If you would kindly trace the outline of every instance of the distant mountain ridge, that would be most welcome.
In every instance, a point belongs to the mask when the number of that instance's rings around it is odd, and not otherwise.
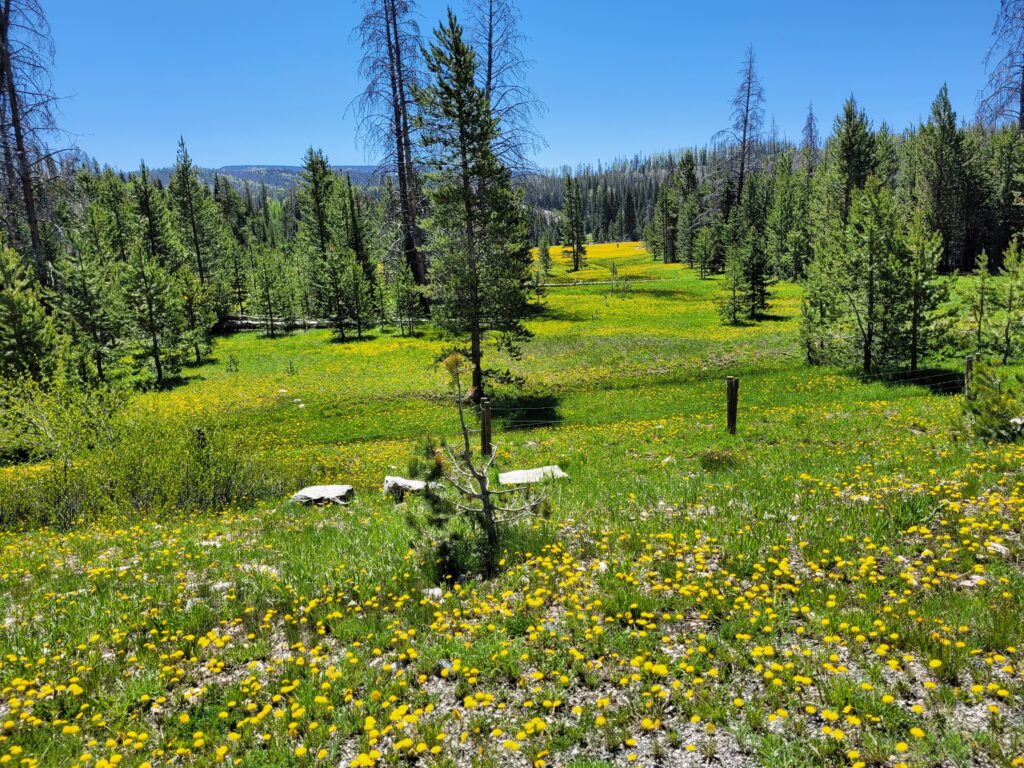
[[[241,190],[248,183],[254,186],[258,185],[262,179],[274,195],[286,193],[298,184],[302,170],[302,166],[251,164],[253,165],[229,165],[216,168],[199,168],[199,174],[203,182],[212,186],[215,176],[223,177]],[[371,182],[376,166],[362,165],[331,166],[338,172],[350,176],[354,184],[365,185]],[[166,185],[173,169],[168,167],[151,170],[151,175]]]

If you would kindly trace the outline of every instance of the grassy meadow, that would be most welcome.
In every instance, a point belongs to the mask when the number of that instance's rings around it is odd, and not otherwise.
[[[492,581],[439,585],[401,510],[379,492],[384,474],[401,474],[425,434],[455,438],[457,417],[435,361],[449,343],[429,329],[411,340],[386,332],[342,345],[320,330],[270,340],[249,332],[219,339],[212,363],[190,370],[179,388],[140,395],[130,407],[147,419],[197,419],[246,437],[262,466],[304,483],[351,482],[358,494],[350,507],[301,508],[279,499],[227,512],[170,516],[115,515],[65,531],[48,528],[0,532],[0,763],[15,766],[573,766],[1007,766],[1024,764],[1024,626],[1019,609],[1024,587],[1024,446],[982,444],[961,436],[955,377],[931,371],[902,383],[864,382],[839,371],[805,367],[798,345],[799,287],[778,285],[769,320],[738,328],[720,326],[714,299],[718,284],[681,265],[656,264],[639,244],[591,246],[586,269],[570,274],[561,253],[530,329],[535,336],[517,360],[489,348],[486,363],[519,379],[494,389],[495,438],[502,470],[558,463],[571,478],[551,485],[552,518],[521,523],[506,532],[503,574]],[[741,377],[738,435],[725,433],[724,376]],[[31,467],[0,469],[0,482],[14,482]]]

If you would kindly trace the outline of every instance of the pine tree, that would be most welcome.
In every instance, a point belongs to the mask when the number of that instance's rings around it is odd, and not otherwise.
[[[300,214],[298,238],[321,259],[326,258],[328,253],[337,243],[340,214],[337,190],[338,178],[331,169],[327,158],[322,151],[310,147],[305,154],[300,182],[297,192]]]
[[[694,243],[696,232],[698,226],[699,206],[695,193],[685,195],[680,201],[676,222],[676,238],[675,251],[677,261],[685,262],[692,268],[695,262]]]
[[[938,272],[942,258],[941,234],[928,228],[921,212],[916,211],[906,232],[906,262],[897,263],[893,279],[895,291],[902,294],[901,298],[905,303],[908,329],[897,338],[905,339],[908,346],[907,358],[911,372],[917,371],[921,360],[943,340],[936,326],[936,319],[948,297],[948,284],[938,279]]]
[[[394,320],[403,336],[415,336],[415,324],[421,305],[421,289],[416,283],[411,271],[407,265],[403,264],[397,273],[391,287]]]
[[[162,386],[180,371],[181,330],[184,324],[181,306],[172,278],[156,256],[151,255],[146,244],[133,245],[126,268],[124,289],[126,309],[138,348],[138,358],[151,364],[156,386]]]
[[[413,92],[420,78],[419,64],[422,45],[414,0],[363,0],[364,16],[356,30],[363,53],[359,69],[367,84],[357,103],[362,119],[361,132],[367,147],[376,150],[383,159],[383,165],[397,180],[401,245],[404,257],[418,284],[426,283],[426,263],[419,253],[421,234],[419,223],[421,196],[413,145],[415,99]]]
[[[1017,349],[1017,338],[1024,320],[1024,257],[1022,257],[1019,238],[1014,237],[1004,253],[996,297],[1001,313],[1000,354],[1003,365],[1007,365]]]
[[[852,190],[849,224],[842,228],[836,219],[832,225],[838,229],[826,241],[827,249],[821,251],[812,266],[805,289],[803,336],[810,363],[858,363],[865,374],[875,374],[887,364],[902,365],[906,346],[909,313],[907,264],[913,259],[907,252],[907,237],[903,214],[894,195],[872,176],[863,190]],[[921,234],[919,257],[923,265],[933,254]],[[919,286],[922,291],[929,278],[920,276]],[[927,270],[921,267],[921,275],[927,275]]]
[[[212,352],[212,333],[217,321],[217,314],[214,308],[215,300],[213,287],[200,281],[197,273],[190,268],[183,268],[173,276],[172,282],[181,300],[181,308],[184,321],[181,336],[182,353],[191,353],[195,364],[199,364]]]
[[[806,177],[795,172],[792,154],[786,153],[776,161],[774,166],[771,204],[766,225],[766,251],[776,273],[793,281],[803,277],[805,266],[811,257],[811,234],[809,228],[809,190]]]
[[[170,205],[177,228],[178,240],[187,246],[191,256],[190,268],[194,270],[200,284],[205,286],[214,280],[223,259],[227,235],[222,218],[215,202],[199,176],[199,172],[192,162],[182,137],[178,144],[176,164],[171,174],[168,190]]]
[[[260,317],[266,335],[272,338],[276,336],[279,327],[285,329],[294,318],[292,286],[284,251],[263,244],[254,248],[249,290],[254,308]]]
[[[367,277],[363,263],[353,249],[347,248],[342,251],[344,259],[340,300],[345,320],[356,327],[357,338],[362,338],[364,330],[372,324],[371,319],[373,315],[374,303],[373,282]]]
[[[127,186],[109,167],[103,171],[98,183],[96,201],[103,214],[102,218],[106,222],[107,238],[111,251],[118,260],[123,263],[127,262],[131,243],[138,234],[139,220],[133,205],[132,197]]]
[[[947,87],[943,85],[933,104],[929,122],[920,130],[921,173],[919,179],[919,195],[926,212],[928,226],[941,234],[944,253],[944,270],[949,271],[970,268],[967,250],[967,202],[966,198],[967,160],[963,134],[957,123],[957,117],[950,104]]]
[[[41,296],[41,287],[18,253],[4,245],[0,245],[0,377],[16,378],[20,377],[43,378],[52,370],[56,338],[51,321],[44,308]]]
[[[992,312],[996,299],[988,254],[983,250],[977,259],[975,269],[972,274],[972,280],[966,282],[963,300],[967,307],[973,345],[975,353],[982,356],[986,355],[992,347]]]
[[[541,237],[538,248],[538,265],[543,276],[546,278],[550,275],[552,265],[549,236],[546,230]]]
[[[567,173],[564,178],[563,193],[563,215],[566,239],[564,244],[566,252],[570,254],[574,271],[578,271],[583,268],[586,251],[586,227],[584,219],[583,206],[578,182],[572,175]]]
[[[638,231],[637,222],[635,201],[632,188],[627,186],[622,199],[621,210],[622,216],[621,223],[621,227],[617,235],[617,239],[631,242],[637,240]]]
[[[426,87],[415,90],[421,113],[421,140],[434,175],[429,193],[432,216],[426,227],[431,254],[431,295],[435,321],[452,333],[469,338],[473,399],[483,396],[482,344],[485,333],[497,332],[506,343],[524,340],[529,335],[522,323],[527,311],[527,289],[531,260],[520,196],[512,190],[510,171],[502,165],[492,148],[499,129],[488,98],[477,84],[477,58],[463,37],[463,30],[450,10],[447,22],[438,27],[424,61],[430,76]]]
[[[808,107],[808,112],[802,132],[800,148],[800,157],[801,165],[807,177],[811,177],[817,168],[820,161],[820,141],[818,133],[818,125],[812,103]]]
[[[56,268],[60,289],[56,298],[62,322],[81,361],[80,377],[87,382],[108,380],[110,366],[119,354],[124,332],[124,316],[119,284],[120,266],[100,250],[102,243],[76,232],[68,249],[57,261]]]
[[[749,313],[749,300],[750,290],[745,267],[754,242],[753,232],[751,231],[739,241],[729,246],[725,266],[724,279],[721,286],[718,301],[720,315],[724,323],[738,326]]]
[[[184,260],[180,245],[173,232],[164,192],[151,181],[147,166],[142,163],[138,174],[132,177],[132,196],[136,214],[140,220],[140,229],[142,248],[149,259],[154,260],[163,268],[173,273],[181,267]]]
[[[844,104],[842,113],[836,118],[834,132],[829,149],[833,161],[838,188],[838,207],[841,223],[845,225],[849,216],[852,197],[855,190],[863,189],[876,167],[876,161],[874,141],[866,115],[863,110],[859,109],[854,98],[850,97]]]
[[[320,314],[333,320],[341,341],[346,339],[345,327],[347,323],[343,300],[344,276],[348,247],[344,244],[343,217],[338,186],[338,178],[330,168],[327,158],[321,151],[309,148],[304,158],[304,166],[297,195],[300,214],[297,239],[306,262],[311,289],[310,304]]]
[[[659,259],[664,263],[674,263],[676,259],[677,219],[679,209],[678,198],[674,183],[670,181],[662,187],[655,204],[655,208],[648,234],[647,243],[653,258]]]
[[[755,169],[755,162],[760,143],[764,117],[764,91],[757,74],[753,47],[749,46],[746,52],[743,64],[740,70],[741,82],[733,99],[733,124],[728,132],[736,146],[736,199],[742,199],[744,186],[748,174]]]
[[[716,241],[716,228],[712,226],[704,226],[699,229],[694,239],[694,258],[698,267],[700,278],[705,280],[712,274],[718,271],[718,245]]]
[[[992,246],[1001,248],[1010,241],[1014,234],[1024,231],[1024,206],[1019,204],[1024,197],[1024,177],[1021,172],[1024,167],[1024,135],[1015,125],[993,133],[985,146],[985,172],[991,192],[990,204],[993,210],[993,237]]]
[[[979,117],[990,125],[1011,120],[1024,134],[1024,0],[1000,0],[1000,10],[993,29],[993,41],[984,61],[989,77],[978,111]]]

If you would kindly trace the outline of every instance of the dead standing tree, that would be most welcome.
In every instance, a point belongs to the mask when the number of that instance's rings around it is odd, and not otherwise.
[[[359,71],[367,83],[363,92],[353,103],[361,118],[360,135],[365,147],[382,155],[378,173],[393,174],[397,181],[401,227],[401,246],[405,261],[418,284],[426,283],[426,264],[420,249],[422,237],[417,224],[421,208],[420,192],[416,174],[412,134],[413,88],[419,81],[421,38],[419,28],[414,18],[415,0],[363,0],[364,17],[352,34],[359,39],[363,53]]]
[[[1024,131],[1024,0],[1001,0],[1000,9],[993,31],[993,42],[984,60],[988,73],[988,82],[981,95],[978,112],[978,117],[989,126],[1007,120],[1015,121],[1020,129]]]
[[[28,242],[38,276],[47,281],[46,259],[40,227],[37,197],[37,168],[51,158],[46,141],[56,130],[53,108],[56,102],[50,80],[54,49],[46,16],[37,0],[0,0],[0,141],[2,145],[2,176],[6,214],[4,224],[13,245],[23,241],[22,226],[28,229]]]
[[[755,57],[752,45],[748,47],[740,72],[741,82],[733,99],[733,125],[716,135],[716,141],[730,144],[736,147],[736,202],[742,201],[742,192],[747,175],[754,170],[757,153],[760,146],[764,119],[764,91],[756,72]]]
[[[512,0],[466,0],[469,13],[466,29],[467,38],[480,59],[479,85],[490,101],[493,115],[499,121],[500,130],[493,150],[502,162],[516,174],[534,169],[529,156],[547,145],[534,126],[534,120],[545,112],[546,108],[526,83],[526,75],[533,62],[526,57],[523,51],[527,39],[519,29],[521,15]]]

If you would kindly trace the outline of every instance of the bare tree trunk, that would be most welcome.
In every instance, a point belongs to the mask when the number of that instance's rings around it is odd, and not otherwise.
[[[15,148],[18,165],[18,174],[24,199],[26,218],[30,234],[31,244],[37,270],[40,275],[44,274],[43,266],[44,254],[40,235],[32,175],[32,168],[26,144],[17,89],[10,54],[10,20],[11,0],[3,0],[3,11],[0,17],[0,66],[3,70],[10,117],[15,139]]]
[[[487,13],[487,35],[485,71],[486,76],[484,92],[489,100],[492,94],[494,66],[494,47],[495,13],[494,0],[488,0]]]
[[[475,236],[475,227],[468,153],[466,140],[463,136],[461,151],[461,170],[466,222],[466,243],[469,272],[469,303],[472,308],[471,339],[472,385],[470,392],[471,400],[478,403],[483,396],[482,353],[479,291]]]
[[[1019,92],[1018,107],[1018,128],[1024,133],[1024,65],[1022,65],[1018,87]]]
[[[412,157],[411,129],[408,111],[408,99],[401,40],[395,0],[384,0],[391,82],[393,117],[395,131],[396,157],[403,235],[403,248],[406,260],[417,284],[425,284],[426,278],[424,266],[418,252],[418,239],[416,233],[416,188]]]

